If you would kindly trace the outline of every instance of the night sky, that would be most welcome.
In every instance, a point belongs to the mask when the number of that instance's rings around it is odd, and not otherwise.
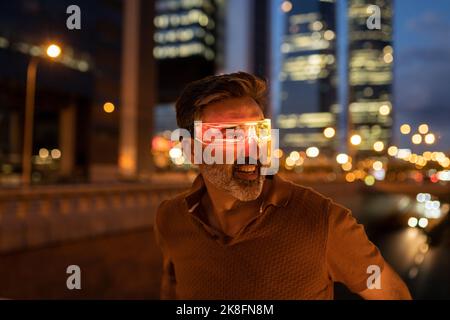
[[[440,135],[438,147],[447,151],[450,149],[450,39],[450,0],[396,0],[394,29],[395,29],[394,43],[395,55],[395,100],[397,123],[397,128],[400,124],[399,121],[409,122],[417,125],[425,121],[430,124],[430,128]]]

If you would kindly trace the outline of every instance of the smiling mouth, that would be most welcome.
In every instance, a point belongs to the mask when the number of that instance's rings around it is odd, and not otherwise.
[[[250,163],[249,158],[246,158],[244,164],[239,164],[235,163],[233,167],[233,170],[234,176],[240,179],[248,180],[252,180],[256,179],[259,175],[260,164],[259,161],[256,161],[256,164],[248,164]]]
[[[259,167],[256,165],[236,165],[235,168],[235,172],[242,173],[247,173],[245,174],[253,173],[257,172],[257,171]]]

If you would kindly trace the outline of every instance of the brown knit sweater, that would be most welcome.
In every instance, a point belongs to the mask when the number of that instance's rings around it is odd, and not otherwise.
[[[368,239],[362,226],[356,223],[349,210],[334,203],[329,199],[310,189],[288,182],[277,176],[273,178],[269,196],[264,201],[260,211],[252,222],[242,229],[238,235],[231,239],[220,237],[202,219],[200,200],[206,189],[200,174],[190,190],[161,204],[156,216],[155,225],[156,238],[162,250],[164,259],[164,275],[162,281],[162,298],[195,299],[333,299],[333,281],[341,282],[354,292],[360,292],[366,289],[367,269],[368,265],[378,265],[382,270],[384,261],[378,250]]]

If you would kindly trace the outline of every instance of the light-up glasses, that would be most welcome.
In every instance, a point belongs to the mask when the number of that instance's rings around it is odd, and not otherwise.
[[[234,122],[222,123],[207,123],[199,121],[194,121],[194,129],[195,139],[203,144],[230,144],[243,143],[251,139],[258,143],[268,143],[271,139],[271,119],[264,119],[259,121]]]

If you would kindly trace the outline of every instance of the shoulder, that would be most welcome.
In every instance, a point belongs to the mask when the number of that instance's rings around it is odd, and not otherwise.
[[[304,209],[320,209],[326,210],[332,201],[330,198],[322,194],[311,187],[305,186],[294,182],[288,181],[284,181],[290,185],[291,193],[292,193],[290,202],[294,205],[300,207]]]
[[[290,198],[284,209],[285,215],[279,215],[284,217],[282,224],[289,230],[294,230],[294,234],[301,239],[317,247],[325,250],[327,240],[330,226],[330,215],[334,213],[334,208],[338,206],[334,203],[332,199],[310,187],[305,186],[297,183],[285,181],[290,191]]]
[[[332,216],[345,216],[350,213],[350,210],[337,203],[331,198],[319,192],[313,188],[289,181],[284,180],[284,183],[288,184],[291,191],[291,197],[288,205],[294,208],[298,208],[295,210],[303,215],[310,215],[316,217],[321,217],[327,220]]]
[[[189,191],[184,192],[179,194],[169,199],[163,200],[159,205],[156,211],[155,220],[154,218],[154,223],[157,228],[161,230],[166,228],[170,223],[174,223],[177,218],[187,209],[185,198]]]

